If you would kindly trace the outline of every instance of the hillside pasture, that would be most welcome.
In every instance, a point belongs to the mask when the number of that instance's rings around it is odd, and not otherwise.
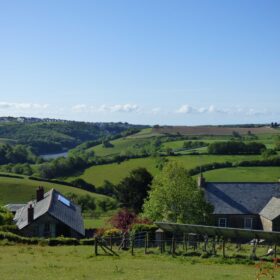
[[[280,178],[280,167],[238,167],[234,168],[229,168],[219,169],[210,171],[203,173],[207,181],[216,182],[277,182]]]
[[[152,133],[165,134],[170,134],[193,135],[232,135],[234,131],[240,134],[241,135],[247,135],[249,131],[253,134],[279,134],[279,130],[272,128],[268,126],[260,127],[231,127],[209,126],[164,126],[162,127],[155,127],[152,129]]]
[[[121,154],[123,152],[128,150],[129,149],[133,150],[135,149],[135,145],[142,145],[140,144],[146,142],[145,138],[141,138],[137,139],[126,137],[128,138],[120,138],[109,142],[114,146],[110,147],[106,147],[106,148],[101,144],[94,147],[88,149],[89,151],[93,150],[96,156],[103,157]]]
[[[120,182],[124,177],[128,175],[130,171],[134,169],[139,167],[143,167],[147,169],[151,174],[156,175],[160,170],[156,166],[156,159],[151,157],[147,158],[132,159],[125,161],[121,163],[117,163],[102,165],[93,166],[85,170],[79,177],[83,179],[97,187],[101,186],[104,182],[106,180],[110,181],[115,184]],[[186,155],[184,156],[174,156],[168,157],[168,161],[176,161],[182,164],[185,168],[189,169],[205,164],[216,162],[237,162],[245,160],[251,160],[260,158],[260,156],[244,156],[204,155]],[[68,178],[69,181],[74,178]]]
[[[49,189],[54,188],[63,194],[72,193],[79,195],[83,195],[87,194],[99,200],[102,199],[110,199],[108,197],[72,187],[59,184],[31,180],[26,177],[23,179],[3,177],[0,177],[0,205],[4,205],[10,203],[25,203],[29,201],[35,197],[36,188],[39,186],[43,186],[47,192]]]

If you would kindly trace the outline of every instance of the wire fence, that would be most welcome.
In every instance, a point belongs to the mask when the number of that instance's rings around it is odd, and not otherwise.
[[[136,249],[143,249],[145,254],[155,251],[161,253],[168,253],[172,255],[182,254],[197,255],[205,254],[214,256],[218,254],[226,258],[228,252],[230,251],[231,255],[242,257],[246,254],[248,256],[253,259],[257,259],[257,249],[263,248],[260,252],[262,256],[270,256],[277,257],[277,249],[276,245],[269,244],[261,245],[256,240],[250,243],[245,244],[235,242],[218,237],[218,236],[209,238],[207,235],[203,236],[195,234],[167,235],[163,233],[138,232],[134,234],[124,234],[120,236],[97,237],[95,243],[95,255],[99,254],[98,248],[101,248],[103,252],[109,255],[118,255],[118,250],[130,250],[133,256]]]

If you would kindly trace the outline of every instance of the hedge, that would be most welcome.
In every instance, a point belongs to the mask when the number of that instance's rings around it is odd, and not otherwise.
[[[19,179],[24,179],[24,177],[22,176],[17,175],[3,174],[0,173],[0,177],[16,178]]]

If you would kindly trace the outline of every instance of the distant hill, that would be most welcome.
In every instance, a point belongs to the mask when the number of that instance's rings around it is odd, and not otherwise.
[[[104,138],[113,138],[130,130],[135,133],[140,129],[147,127],[148,126],[135,125],[124,123],[100,123],[80,122],[63,120],[51,119],[27,118],[0,117],[0,134],[1,142],[4,143],[6,138],[8,142],[15,141],[15,143],[27,145],[32,147],[36,153],[40,154],[64,151],[65,150],[72,148],[84,142]]]
[[[235,125],[237,126],[154,126],[152,130],[153,133],[164,134],[170,134],[193,135],[233,135],[235,132],[241,135],[252,134],[279,134],[279,130],[276,129],[269,126],[256,126],[258,125],[252,126],[241,126]]]

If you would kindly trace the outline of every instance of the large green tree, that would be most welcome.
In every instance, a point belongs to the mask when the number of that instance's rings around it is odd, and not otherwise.
[[[147,196],[153,178],[151,174],[144,168],[138,168],[131,171],[129,175],[122,180],[116,187],[116,195],[122,207],[132,209],[135,213],[139,213],[142,208],[144,200]]]
[[[187,174],[187,170],[176,162],[170,162],[165,166],[160,174],[154,178],[148,197],[145,201],[144,206],[144,216],[145,216],[154,221],[165,221],[183,223],[193,223],[202,224],[207,222],[209,215],[213,210],[213,207],[205,201],[203,191],[197,185],[194,179]]]

